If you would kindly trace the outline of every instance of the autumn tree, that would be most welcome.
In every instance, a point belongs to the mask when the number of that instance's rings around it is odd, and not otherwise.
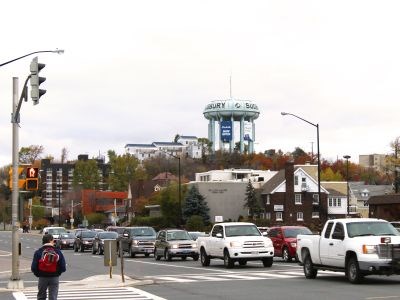
[[[327,168],[321,172],[321,180],[324,181],[343,181],[343,177],[341,173],[339,171],[335,172],[333,171],[331,167],[329,167]]]
[[[400,187],[400,178],[399,174],[400,162],[400,137],[397,137],[395,140],[390,143],[390,146],[393,152],[389,155],[386,158],[387,170],[393,174],[393,183],[395,191],[395,193],[399,193]]]
[[[44,147],[41,145],[31,145],[28,147],[22,147],[19,152],[19,162],[23,164],[33,164],[36,160],[40,158],[44,151]]]
[[[61,163],[65,163],[67,160],[69,151],[68,150],[66,147],[63,147],[61,151]]]
[[[121,155],[116,155],[115,152],[110,150],[108,153],[109,159],[110,168],[109,183],[111,190],[116,191],[124,191],[128,190],[128,185],[132,180],[136,179],[136,170],[139,163],[137,159],[132,155],[128,153]],[[144,175],[141,169],[141,177],[145,177],[145,173]]]

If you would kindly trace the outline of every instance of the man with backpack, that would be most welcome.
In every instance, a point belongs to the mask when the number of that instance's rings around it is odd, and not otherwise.
[[[47,292],[48,288],[48,300],[56,300],[58,295],[59,283],[59,277],[62,273],[66,271],[66,266],[65,259],[62,253],[59,249],[55,247],[54,242],[53,236],[50,234],[45,234],[42,239],[43,246],[35,251],[31,267],[31,271],[33,272],[35,276],[39,278],[38,283],[38,289],[37,300],[46,300]]]

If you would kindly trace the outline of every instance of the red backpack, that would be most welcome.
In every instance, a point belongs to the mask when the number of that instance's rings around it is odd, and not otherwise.
[[[53,247],[45,247],[43,251],[40,259],[39,260],[38,267],[39,271],[47,273],[56,273],[59,259],[59,255]]]

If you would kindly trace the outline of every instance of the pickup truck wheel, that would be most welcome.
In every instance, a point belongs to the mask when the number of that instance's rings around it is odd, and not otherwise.
[[[291,255],[290,257],[289,251],[287,247],[285,247],[282,252],[282,257],[285,262],[290,262],[292,259]]]
[[[355,257],[351,257],[348,261],[347,263],[346,270],[347,277],[350,282],[354,284],[357,284],[361,282],[363,278],[363,276],[359,268],[358,262],[356,258]]]
[[[265,258],[262,260],[264,268],[265,267],[271,267],[273,263],[273,258],[271,257],[269,258]]]
[[[226,249],[224,252],[224,266],[227,268],[233,268],[234,266],[234,262],[230,257],[229,253]]]
[[[206,267],[210,265],[210,258],[207,254],[205,250],[202,248],[200,252],[200,258],[202,266]]]
[[[309,254],[307,254],[304,259],[303,266],[304,273],[306,278],[309,279],[315,279],[317,275],[318,270],[313,267],[313,264],[311,258]]]
[[[150,254],[149,253],[145,253],[144,255],[145,257],[149,257]]]
[[[136,257],[135,256],[135,254],[132,250],[131,246],[129,246],[129,256],[132,258]]]

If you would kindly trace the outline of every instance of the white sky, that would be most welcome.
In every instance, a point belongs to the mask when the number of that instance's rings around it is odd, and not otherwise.
[[[389,145],[398,135],[399,103],[400,38],[399,1],[226,1],[131,1],[24,1],[6,0],[0,2],[0,26],[1,34],[0,63],[39,50],[65,49],[65,55],[39,54],[39,61],[47,65],[40,74],[48,79],[42,86],[48,91],[34,107],[31,100],[22,106],[19,146],[44,145],[46,152],[59,160],[63,146],[69,149],[69,159],[75,159],[78,154],[85,153],[92,157],[111,149],[122,155],[126,143],[150,143],[154,141],[172,141],[176,133],[207,138],[207,122],[202,113],[206,105],[212,100],[229,98],[229,77],[232,73],[233,98],[253,100],[262,112],[256,122],[256,152],[273,148],[291,152],[298,146],[310,153],[312,141],[316,153],[316,128],[293,117],[280,115],[281,111],[290,112],[320,125],[320,149],[323,158],[334,159],[349,153],[357,163],[359,154],[390,153]],[[12,128],[10,118],[12,103],[12,77],[19,77],[21,91],[32,56],[0,68],[0,166],[11,163]]]

